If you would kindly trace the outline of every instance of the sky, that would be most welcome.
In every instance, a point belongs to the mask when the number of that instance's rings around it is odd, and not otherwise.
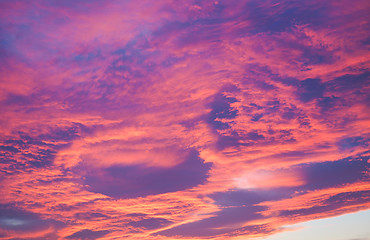
[[[147,240],[200,239],[224,240],[267,239],[369,240],[370,234],[365,225],[370,221],[370,87],[369,20],[370,2],[366,0],[280,0],[181,0],[106,0],[0,0],[0,239],[19,240],[90,239],[143,239]]]
[[[311,239],[320,240],[332,239],[343,240],[369,240],[370,238],[369,219],[370,221],[370,212],[369,210],[363,211],[340,216],[326,219],[321,219],[293,225],[283,227],[288,231],[284,231],[275,235],[265,238],[265,240],[313,240]]]

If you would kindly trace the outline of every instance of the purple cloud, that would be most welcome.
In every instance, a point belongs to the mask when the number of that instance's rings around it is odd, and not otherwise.
[[[141,165],[123,166],[116,165],[103,169],[96,169],[92,168],[85,176],[85,183],[90,191],[101,193],[114,198],[130,198],[141,197],[156,194],[179,191],[191,188],[203,183],[207,180],[208,174],[211,164],[209,163],[204,163],[195,150],[185,151],[185,157],[184,162],[170,168],[149,167]]]

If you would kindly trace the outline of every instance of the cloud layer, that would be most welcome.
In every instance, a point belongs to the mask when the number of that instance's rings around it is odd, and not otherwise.
[[[28,1],[0,1],[0,141],[1,186],[0,213],[0,239],[237,239],[241,237],[263,237],[281,231],[285,225],[362,210],[370,207],[369,158],[370,130],[369,25],[367,1],[250,1],[176,1],[170,0],[148,1]]]

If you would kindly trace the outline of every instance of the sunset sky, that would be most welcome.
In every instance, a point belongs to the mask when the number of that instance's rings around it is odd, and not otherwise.
[[[234,240],[370,240],[370,174],[370,1],[363,0],[105,0],[0,0],[0,240],[104,239],[153,240],[189,239]]]

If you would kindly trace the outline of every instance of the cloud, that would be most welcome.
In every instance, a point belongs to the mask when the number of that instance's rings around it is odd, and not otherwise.
[[[341,139],[337,142],[338,147],[343,150],[355,148],[354,147],[360,146],[367,147],[368,145],[368,140],[367,140],[360,136],[355,136],[357,137],[349,137]]]
[[[169,239],[184,238],[235,239],[253,237],[265,238],[291,224],[348,213],[369,208],[369,113],[368,12],[368,4],[366,0],[350,1],[274,1],[227,0],[181,1],[166,0],[150,1],[40,1],[36,2],[16,1],[0,1],[0,160],[1,204],[0,237],[12,239],[105,239]]]
[[[144,219],[137,221],[130,222],[129,225],[135,228],[142,228],[151,230],[160,228],[165,227],[171,224],[171,221],[161,218],[147,218],[149,219]]]
[[[52,231],[60,229],[66,225],[64,223],[51,219],[44,219],[37,214],[19,209],[17,207],[7,204],[1,204],[0,209],[0,229],[5,230],[7,236],[12,236],[12,233],[19,233],[21,237],[23,234],[32,233],[29,235],[36,234],[39,232],[43,235],[47,234],[52,228]]]
[[[80,240],[89,239],[98,239],[103,237],[109,233],[109,231],[93,231],[88,229],[84,229],[71,235],[65,238],[68,239],[82,239]]]
[[[210,195],[211,198],[214,199],[216,204],[222,206],[226,207],[239,206],[252,206],[255,204],[270,200],[278,200],[282,198],[287,194],[284,192],[277,190],[270,189],[266,190],[238,190],[232,190],[225,192],[217,192]]]
[[[345,207],[349,205],[353,205],[360,204],[368,202],[368,197],[369,191],[361,191],[357,192],[347,193],[342,193],[332,196],[324,201],[322,205],[305,208],[302,209],[281,211],[279,215],[286,217],[293,217],[305,216],[305,217],[316,214],[320,214],[324,212],[330,212],[328,211],[339,209],[337,208]]]
[[[322,97],[325,90],[325,86],[321,84],[321,80],[319,79],[306,79],[301,82],[299,88],[298,86],[298,91],[299,99],[303,102],[308,102],[314,99]]]
[[[204,183],[206,181],[211,164],[209,163],[204,163],[202,159],[199,158],[198,154],[195,150],[191,150],[185,153],[185,158],[183,162],[173,167],[168,168],[150,167],[137,165],[127,166],[113,165],[107,168],[100,169],[92,168],[84,174],[86,167],[82,166],[77,168],[77,173],[81,168],[81,174],[85,179],[84,184],[88,185],[87,189],[91,191],[101,193],[114,198],[128,198],[143,197],[149,195],[178,191],[188,189]]]
[[[263,207],[258,207],[251,206],[247,207],[242,207],[226,208],[220,211],[215,213],[216,216],[193,222],[184,224],[170,229],[158,232],[157,234],[163,235],[169,237],[179,236],[186,237],[214,237],[218,235],[230,233],[237,230],[242,227],[244,223],[253,220],[257,220],[263,217],[257,213],[263,209]],[[257,227],[258,229],[258,226],[249,226],[250,228]]]
[[[369,166],[368,162],[369,158],[364,152],[364,156],[349,158],[336,161],[328,162],[323,162],[312,164],[304,164],[299,166],[306,181],[307,181],[306,188],[311,189],[318,189],[339,186],[345,184],[353,183],[357,181],[366,180],[368,177],[366,173],[368,170]]]
[[[221,94],[216,94],[213,101],[211,106],[212,110],[210,113],[209,118],[209,123],[216,129],[221,129],[230,128],[230,126],[226,123],[219,121],[222,119],[232,119],[236,117],[238,113],[238,111],[231,108],[230,103],[236,102],[237,101],[235,98],[227,97]]]

